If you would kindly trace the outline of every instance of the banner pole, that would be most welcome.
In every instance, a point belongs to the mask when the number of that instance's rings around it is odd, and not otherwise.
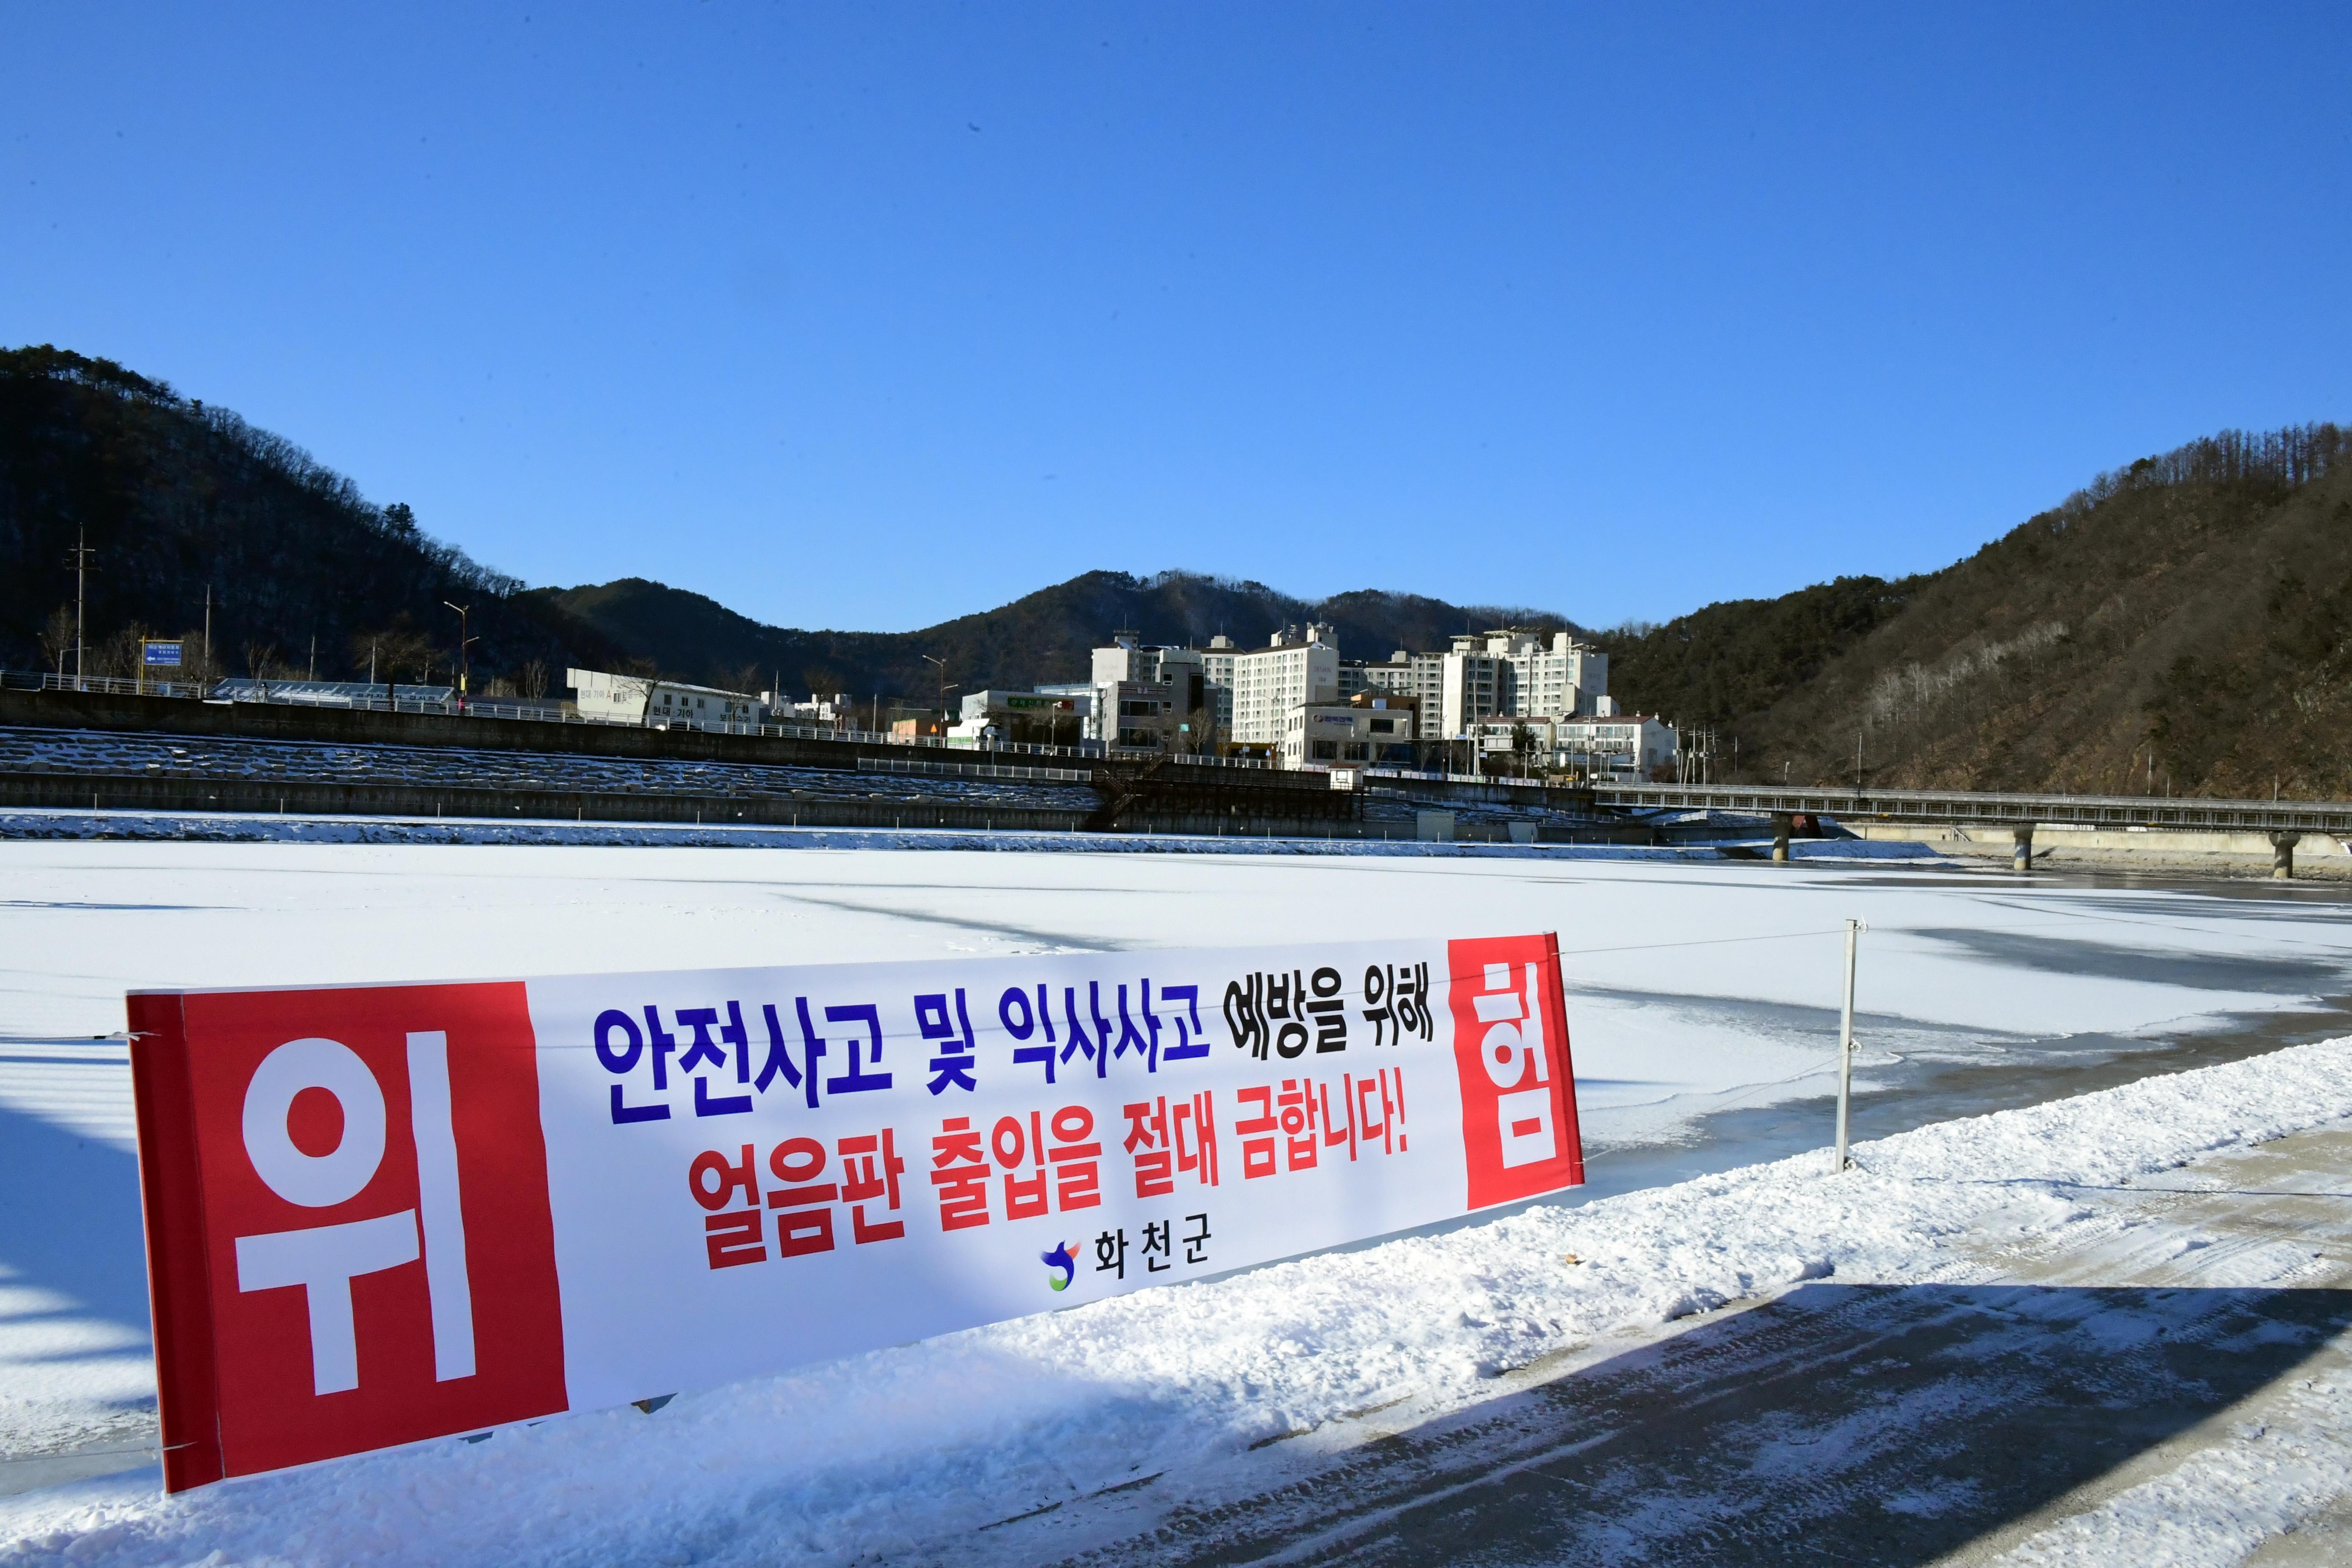
[[[1853,1020],[1858,934],[1867,927],[1863,921],[1849,917],[1846,921],[1836,1124],[1836,1163],[1833,1171],[1842,1173],[1853,1167],[1848,1153],[1852,1062],[1853,1054]]]

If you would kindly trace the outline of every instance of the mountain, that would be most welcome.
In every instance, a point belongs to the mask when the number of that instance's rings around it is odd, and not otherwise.
[[[1124,627],[1154,641],[1202,642],[1221,629],[1251,645],[1282,624],[1329,620],[1351,654],[1435,646],[1455,630],[1503,623],[1564,627],[1559,616],[1365,590],[1310,602],[1257,584],[1172,572],[1145,579],[1096,571],[994,609],[907,634],[798,630],[764,626],[700,595],[640,578],[568,589],[531,589],[422,531],[406,505],[379,506],[292,443],[112,362],[45,346],[0,351],[0,661],[7,668],[71,668],[76,538],[88,542],[85,672],[132,675],[143,636],[184,636],[194,665],[210,589],[211,673],[360,679],[375,672],[419,681],[450,679],[459,624],[448,603],[468,605],[469,661],[477,692],[560,693],[568,664],[654,674],[735,687],[905,697],[929,707],[940,678],[923,655],[944,658],[961,689],[1085,678],[1090,649]]]
[[[0,351],[0,658],[11,668],[70,668],[77,537],[88,542],[86,674],[134,674],[142,636],[185,636],[194,677],[210,595],[212,672],[285,675],[364,676],[371,662],[404,680],[447,680],[457,656],[458,619],[446,603],[465,604],[476,686],[559,686],[567,662],[604,663],[628,657],[600,631],[420,531],[408,507],[371,505],[352,484],[287,441],[108,361],[45,346]]]
[[[1300,600],[1260,584],[1171,571],[1140,578],[1096,570],[1002,606],[904,634],[793,630],[762,625],[698,595],[638,578],[540,593],[545,602],[676,673],[743,689],[770,689],[780,672],[784,691],[936,694],[940,675],[922,656],[945,658],[948,679],[965,691],[1087,679],[1090,652],[1118,630],[1133,629],[1147,642],[1202,645],[1222,631],[1244,647],[1259,646],[1280,626],[1328,622],[1347,657],[1383,658],[1395,650],[1436,647],[1458,631],[1508,624],[1555,630],[1570,625],[1557,614],[1519,608],[1456,605],[1416,595],[1363,590],[1318,601]]]
[[[1895,581],[1844,576],[1775,598],[1717,603],[1666,623],[1601,632],[1620,704],[1717,734],[1715,778],[1864,781],[1887,785],[2352,797],[2352,432],[2315,424],[2263,434],[2225,432],[2116,470],[1944,570]],[[940,673],[963,690],[1082,678],[1089,649],[1120,628],[1156,642],[1202,643],[1219,631],[1249,647],[1281,625],[1329,621],[1349,658],[1436,647],[1463,627],[1569,626],[1558,615],[1363,590],[1317,602],[1201,574],[1090,572],[996,608],[902,635],[766,626],[699,595],[639,578],[565,589],[530,589],[424,532],[405,505],[378,506],[291,443],[110,362],[45,346],[0,351],[0,662],[55,669],[72,641],[73,550],[88,542],[88,672],[131,674],[142,634],[199,636],[209,587],[215,670],[351,677],[447,679],[457,637],[449,601],[467,605],[477,691],[560,689],[565,665],[665,673],[731,686],[936,700]]]
[[[1612,636],[1612,687],[1629,704],[1721,729],[1717,777],[1853,779],[1891,786],[2341,798],[2352,795],[2352,431],[2316,424],[2263,434],[2225,432],[2116,470],[1945,570],[1896,583],[1849,578],[1777,599],[1715,605],[1660,626]]]

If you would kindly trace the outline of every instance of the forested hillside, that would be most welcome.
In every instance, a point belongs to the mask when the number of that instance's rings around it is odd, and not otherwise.
[[[793,630],[761,625],[698,595],[635,578],[594,586],[541,591],[549,602],[672,670],[750,689],[766,689],[779,670],[787,691],[935,693],[940,675],[921,656],[944,658],[949,679],[966,690],[1085,679],[1092,650],[1118,629],[1132,629],[1148,642],[1202,645],[1221,632],[1245,647],[1261,646],[1276,627],[1315,620],[1331,623],[1345,657],[1383,658],[1395,650],[1442,647],[1455,632],[1505,623],[1557,629],[1569,624],[1557,615],[1527,609],[1457,605],[1413,595],[1360,590],[1321,601],[1302,601],[1263,585],[1174,572],[1142,578],[1097,570],[992,610],[904,634]]]
[[[467,605],[477,689],[560,689],[566,661],[604,662],[624,656],[603,634],[423,531],[406,506],[378,507],[291,443],[107,361],[37,346],[0,352],[0,658],[10,668],[70,668],[78,530],[91,551],[87,583],[87,674],[133,674],[142,637],[185,635],[192,661],[199,649],[210,590],[212,674],[274,674],[364,675],[371,663],[403,680],[447,681],[456,660],[458,618],[444,602]]]
[[[1720,734],[1714,775],[1959,787],[2352,796],[2352,434],[2322,424],[2261,435],[2227,432],[2113,472],[1948,569],[1899,581],[1845,576],[1773,599],[1717,603],[1667,623],[1601,634],[1620,703]],[[378,505],[289,442],[112,363],[43,346],[0,351],[0,663],[17,669],[69,663],[77,531],[89,544],[88,672],[131,674],[144,635],[198,637],[211,592],[213,672],[447,680],[456,658],[457,619],[445,602],[467,605],[477,690],[560,694],[566,664],[653,672],[735,687],[934,700],[939,657],[961,690],[1083,678],[1091,648],[1122,627],[1157,642],[1202,643],[1220,631],[1250,647],[1283,624],[1330,621],[1349,658],[1437,647],[1463,628],[1567,626],[1557,615],[1364,590],[1318,602],[1206,574],[1090,572],[1002,606],[908,634],[805,631],[765,626],[697,595],[638,578],[569,589],[530,589],[425,533],[404,505]]]
[[[927,703],[940,679],[920,655],[944,657],[962,689],[1085,678],[1090,649],[1124,626],[1157,641],[1202,641],[1221,630],[1254,645],[1277,626],[1316,618],[1333,622],[1350,654],[1434,646],[1454,631],[1504,622],[1559,626],[1557,616],[1369,591],[1308,603],[1260,585],[1171,572],[1147,579],[1095,571],[1001,607],[908,634],[806,631],[764,626],[700,595],[635,577],[594,587],[531,590],[423,532],[407,506],[379,506],[290,442],[112,363],[45,346],[0,351],[0,666],[70,668],[77,528],[89,542],[87,674],[133,674],[142,637],[185,635],[194,659],[211,591],[211,674],[264,674],[446,681],[457,658],[457,618],[446,604],[467,605],[477,690],[561,694],[567,664],[646,672],[746,689],[878,694]]]
[[[1946,570],[1895,584],[1848,579],[1778,600],[1717,606],[1621,641],[1613,683],[1629,700],[1738,737],[1741,774],[1751,779],[1853,779],[1885,785],[2344,797],[2352,792],[2352,436],[2326,424],[2259,435],[2228,432],[2100,477],[2089,487]]]

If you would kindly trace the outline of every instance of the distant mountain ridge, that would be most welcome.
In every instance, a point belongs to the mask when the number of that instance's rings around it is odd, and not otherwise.
[[[770,689],[779,675],[787,692],[936,694],[940,675],[921,656],[944,658],[948,680],[965,690],[1087,679],[1092,649],[1123,628],[1150,642],[1202,646],[1221,631],[1244,647],[1262,646],[1277,627],[1316,621],[1330,624],[1346,658],[1386,658],[1393,650],[1440,647],[1454,633],[1507,624],[1557,630],[1572,625],[1556,613],[1499,606],[1463,606],[1423,596],[1363,590],[1310,602],[1260,584],[1176,571],[1143,577],[1096,570],[994,608],[912,632],[896,634],[801,630],[762,625],[703,595],[640,578],[534,594],[560,613],[583,622],[669,671],[751,690]]]
[[[1948,568],[1895,581],[1849,575],[1769,599],[1717,603],[1660,625],[1590,633],[1611,656],[1611,689],[1621,706],[1716,734],[1715,779],[2158,793],[2352,797],[2352,431],[2323,423],[2254,434],[2229,430],[2117,469]],[[89,581],[89,672],[131,674],[142,633],[196,635],[210,586],[216,673],[307,673],[341,677],[446,679],[456,657],[456,603],[467,605],[476,691],[559,689],[567,663],[730,685],[936,702],[941,676],[963,691],[1084,678],[1090,649],[1121,628],[1156,642],[1201,644],[1220,631],[1247,647],[1279,626],[1327,620],[1351,658],[1441,647],[1458,631],[1506,625],[1573,630],[1558,614],[1364,590],[1314,601],[1201,574],[1090,572],[1002,605],[908,634],[811,631],[765,626],[698,595],[635,577],[591,586],[530,589],[424,532],[405,506],[379,506],[293,444],[110,362],[46,346],[0,352],[0,662],[54,669],[69,637],[76,537],[96,552]]]

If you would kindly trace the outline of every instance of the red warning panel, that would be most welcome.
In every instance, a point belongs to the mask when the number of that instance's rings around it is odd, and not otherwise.
[[[1475,1209],[1582,1184],[1581,1154],[1556,940],[1545,934],[1455,942],[1447,943],[1454,1047],[1460,1084],[1468,1205]]]
[[[562,1317],[539,1107],[535,1046],[523,984],[499,984],[205,994],[132,999],[142,1053],[141,1128],[167,1443],[167,1487],[180,1487],[548,1414],[566,1407]]]

